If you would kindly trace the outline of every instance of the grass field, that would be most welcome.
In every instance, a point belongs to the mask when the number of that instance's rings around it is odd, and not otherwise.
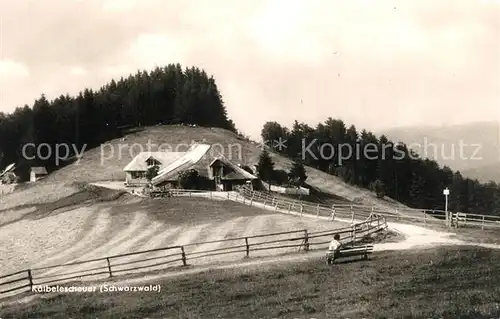
[[[10,209],[44,204],[54,202],[79,192],[83,190],[72,181],[62,182],[50,182],[40,181],[39,183],[33,184],[25,184],[21,185],[13,192],[0,197],[0,212]]]
[[[75,187],[74,193],[55,201],[34,205],[27,204],[19,208],[0,211],[0,261],[2,274],[14,272],[23,269],[52,265],[150,249],[245,236],[293,230],[307,229],[311,231],[328,230],[348,226],[338,222],[330,223],[280,214],[230,201],[212,200],[201,198],[178,197],[162,199],[139,198],[114,190],[109,190],[96,187]],[[216,249],[220,243],[195,248],[198,249]]]
[[[246,266],[242,264],[231,269],[211,270],[196,274],[178,276],[161,280],[157,279],[143,284],[161,284],[161,293],[130,292],[100,293],[65,293],[42,296],[26,304],[12,305],[0,309],[1,318],[106,318],[285,318],[497,318],[500,314],[500,288],[496,281],[500,276],[500,251],[455,247],[443,247],[430,250],[376,253],[367,261],[341,263],[328,267],[322,259],[277,262]]]
[[[351,204],[353,203],[342,197],[327,193],[320,192],[316,190],[311,188],[309,195],[289,194],[283,194],[275,192],[271,192],[267,190],[261,190],[261,192],[281,200],[290,201],[304,201],[309,202],[313,205],[315,203],[325,205],[330,205],[342,203],[343,204]]]
[[[161,283],[162,294],[128,293],[46,295],[30,303],[0,308],[0,318],[78,318],[85,317],[142,318],[146,317],[185,318],[421,318],[493,317],[500,315],[500,290],[495,284],[499,274],[500,251],[454,246],[415,251],[377,251],[370,261],[339,264],[329,268],[320,257],[322,251],[312,251],[305,255],[295,254],[276,257],[274,251],[257,251],[248,262],[232,255],[197,260],[193,264],[197,270],[189,275],[175,272],[173,276],[156,280],[153,284]],[[257,145],[240,139],[235,134],[219,129],[166,126],[150,128],[128,135],[125,141],[111,140],[114,156],[109,157],[110,148],[88,150],[79,163],[70,164],[37,183],[20,185],[16,191],[0,196],[0,275],[28,268],[60,264],[150,249],[292,230],[307,229],[311,232],[346,227],[346,223],[326,221],[277,213],[227,200],[213,200],[197,197],[181,197],[153,199],[134,197],[122,191],[91,186],[86,183],[124,179],[122,168],[135,156],[126,146],[119,154],[119,144],[146,146],[148,142],[175,146],[181,143],[188,144],[194,141],[222,145],[223,153],[237,163],[255,165],[260,152]],[[377,199],[371,192],[347,185],[338,178],[308,167],[308,183],[324,194],[302,198],[321,203],[346,199],[367,205],[391,208],[404,206],[394,201]],[[411,236],[388,232],[376,234],[375,241],[382,242],[382,250],[404,244],[403,240],[430,243],[431,232],[405,226]],[[458,229],[456,238],[472,242],[500,243],[500,236],[497,231],[474,229]],[[188,255],[226,246],[222,242],[189,246]],[[291,161],[273,154],[277,168],[287,169]],[[34,272],[35,276],[50,275],[61,272],[59,268]],[[140,280],[142,273],[117,278]],[[436,236],[445,229],[434,224]],[[132,256],[123,262],[146,257]],[[297,252],[295,247],[279,253]],[[146,256],[154,257],[165,252],[155,252]],[[223,268],[202,271],[204,267]],[[229,147],[233,153],[228,156]]]

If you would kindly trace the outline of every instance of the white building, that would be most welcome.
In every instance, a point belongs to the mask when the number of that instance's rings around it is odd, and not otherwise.
[[[30,173],[30,181],[33,182],[34,182],[48,175],[48,173],[45,167],[32,167]]]

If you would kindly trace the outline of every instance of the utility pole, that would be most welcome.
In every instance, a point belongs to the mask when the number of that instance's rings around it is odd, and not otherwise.
[[[449,218],[448,211],[448,197],[450,193],[449,189],[447,187],[443,190],[443,194],[445,197],[445,211],[446,223],[449,227],[451,224],[451,219]]]

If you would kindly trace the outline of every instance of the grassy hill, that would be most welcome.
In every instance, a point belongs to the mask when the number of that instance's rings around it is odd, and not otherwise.
[[[234,133],[223,129],[215,128],[192,127],[177,125],[147,127],[143,130],[126,135],[125,139],[115,139],[94,149],[87,150],[79,161],[66,166],[48,176],[40,185],[77,182],[94,182],[108,180],[124,180],[124,174],[123,169],[134,156],[141,150],[148,151],[148,142],[152,145],[149,150],[154,151],[162,144],[162,150],[175,150],[182,151],[187,149],[187,145],[193,142],[201,142],[213,145],[208,154],[215,154],[222,151],[222,154],[236,163],[247,165],[253,165],[257,163],[261,150],[257,143],[248,141]],[[306,182],[321,192],[335,195],[354,202],[389,208],[406,206],[391,200],[380,200],[370,191],[347,184],[339,178],[310,167],[306,167],[308,178]],[[293,161],[276,154],[272,154],[277,169],[284,169],[288,170]]]
[[[235,134],[222,129],[196,128],[181,126],[157,126],[127,135],[125,139],[116,139],[101,148],[95,148],[85,152],[82,159],[50,174],[47,178],[33,184],[21,184],[16,191],[1,197],[0,208],[0,262],[2,266],[2,274],[29,267],[57,264],[109,255],[205,240],[209,237],[214,240],[260,233],[268,233],[296,229],[322,230],[335,228],[335,223],[325,223],[278,214],[227,201],[212,201],[199,198],[149,199],[134,198],[121,192],[87,186],[91,182],[124,179],[123,167],[140,151],[140,145],[146,148],[149,143],[169,145],[173,148],[185,143],[184,148],[193,141],[212,144],[212,151],[218,150],[237,163],[252,165],[256,163],[261,150],[257,144],[244,140]],[[347,185],[335,176],[307,167],[308,183],[320,191],[371,205],[393,207],[399,203],[379,200],[371,192]],[[292,161],[272,153],[277,168],[288,169]],[[115,156],[109,156],[112,148]]]
[[[340,227],[345,227],[346,224],[334,222],[328,223],[309,218],[302,218],[276,213],[230,201],[213,200],[200,198],[177,197],[164,199],[139,198],[122,192],[94,187],[85,187],[54,201],[45,200],[43,204],[28,203],[19,207],[0,210],[0,261],[2,274],[9,273],[32,267],[39,267],[104,257],[112,255],[185,244],[284,231],[307,229],[313,231],[329,230]],[[206,245],[195,246],[191,249],[215,249],[224,243],[215,243]],[[233,255],[221,257],[234,259]]]

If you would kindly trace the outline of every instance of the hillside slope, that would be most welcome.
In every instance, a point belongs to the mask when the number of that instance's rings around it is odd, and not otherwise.
[[[108,180],[124,180],[124,174],[123,169],[134,156],[140,151],[157,151],[159,146],[162,150],[185,151],[192,142],[202,142],[212,145],[208,155],[221,153],[229,159],[236,163],[250,166],[256,164],[261,151],[260,147],[257,143],[248,141],[229,131],[217,128],[192,127],[177,125],[148,127],[141,131],[130,134],[123,139],[115,139],[96,148],[86,151],[80,161],[69,165],[49,175],[42,183],[67,182],[94,182]],[[373,205],[390,209],[396,207],[407,207],[397,202],[390,200],[380,200],[370,191],[353,186],[347,184],[339,178],[310,167],[306,167],[308,177],[307,183],[323,192],[336,195],[358,203]],[[276,168],[288,170],[292,163],[291,160],[273,153],[272,155]]]
[[[23,208],[0,210],[0,275],[34,267],[41,267],[91,259],[169,246],[183,245],[253,235],[305,229],[312,231],[332,230],[347,225],[340,222],[326,222],[308,218],[300,218],[272,212],[230,201],[213,200],[198,198],[179,198],[159,199],[139,198],[117,191],[93,187],[64,197],[57,201],[40,205],[27,205]],[[190,247],[186,252],[209,250],[223,247],[226,243],[209,243]],[[47,275],[59,271],[57,269],[33,273],[37,276],[41,274]],[[144,258],[143,255],[124,258],[121,262]],[[225,259],[234,260],[234,254],[215,258],[219,261]],[[195,261],[197,263],[212,262],[213,257]],[[233,241],[226,244],[234,245]],[[165,254],[160,251],[155,254]]]

